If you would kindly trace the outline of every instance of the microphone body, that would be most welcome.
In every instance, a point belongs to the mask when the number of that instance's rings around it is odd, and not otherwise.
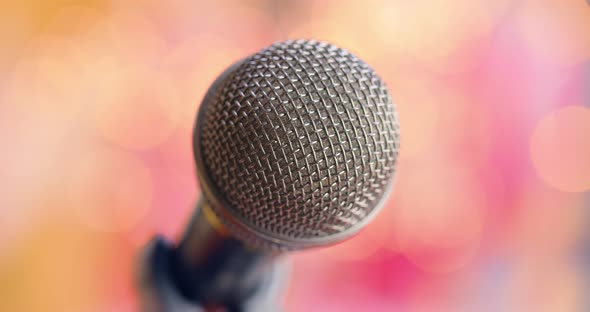
[[[232,65],[220,75],[208,90],[199,109],[193,137],[196,170],[202,193],[194,214],[180,242],[176,246],[157,236],[145,250],[140,273],[140,288],[145,310],[156,312],[194,311],[221,307],[225,311],[277,311],[280,291],[285,285],[287,268],[283,256],[285,251],[325,246],[340,242],[353,236],[376,216],[391,188],[399,143],[397,116],[386,86],[369,66],[348,52],[329,44],[313,41],[298,40],[277,43]]]

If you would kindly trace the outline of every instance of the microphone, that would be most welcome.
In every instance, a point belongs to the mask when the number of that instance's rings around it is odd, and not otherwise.
[[[268,296],[280,281],[282,259],[285,252],[335,244],[353,236],[375,217],[390,190],[393,179],[399,146],[399,128],[395,108],[385,84],[369,66],[350,53],[331,44],[309,40],[295,40],[276,43],[234,64],[224,71],[212,85],[205,96],[199,111],[193,137],[193,144],[197,175],[203,193],[194,214],[178,246],[158,242],[160,247],[149,249],[143,283],[167,283],[166,293],[177,292],[182,300],[205,307],[215,306],[238,311],[262,311],[272,298],[263,300],[253,299]],[[157,256],[154,250],[167,251]]]

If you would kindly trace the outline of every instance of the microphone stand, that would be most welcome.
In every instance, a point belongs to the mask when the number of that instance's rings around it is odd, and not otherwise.
[[[203,312],[207,311],[240,312],[270,312],[281,311],[279,304],[279,299],[286,283],[288,267],[284,262],[279,261],[273,264],[256,289],[247,299],[223,306],[205,306],[201,303],[189,299],[181,293],[171,273],[175,266],[174,258],[177,251],[174,245],[159,234],[152,239],[142,251],[139,261],[139,267],[137,281],[141,311],[148,312]]]

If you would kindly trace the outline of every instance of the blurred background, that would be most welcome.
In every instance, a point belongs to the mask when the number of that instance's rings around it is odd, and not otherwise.
[[[229,64],[276,41],[291,38],[312,38],[329,41],[353,52],[376,69],[389,86],[398,109],[402,135],[402,149],[393,194],[378,218],[357,237],[332,248],[295,253],[293,275],[283,300],[287,311],[589,311],[590,298],[590,5],[584,0],[377,0],[109,1],[2,1],[0,13],[0,311],[54,311],[67,312],[136,311],[138,305],[133,280],[137,251],[157,232],[176,240],[192,211],[198,194],[191,147],[191,132],[196,111],[208,86]]]

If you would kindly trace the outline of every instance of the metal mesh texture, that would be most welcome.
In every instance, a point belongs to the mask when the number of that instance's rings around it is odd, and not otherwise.
[[[208,106],[201,127],[200,149],[207,174],[217,193],[228,203],[233,214],[247,224],[271,236],[298,240],[315,239],[341,233],[367,218],[385,194],[393,175],[399,146],[398,125],[395,109],[385,85],[369,66],[346,51],[327,43],[299,40],[277,43],[244,60],[219,86]]]

